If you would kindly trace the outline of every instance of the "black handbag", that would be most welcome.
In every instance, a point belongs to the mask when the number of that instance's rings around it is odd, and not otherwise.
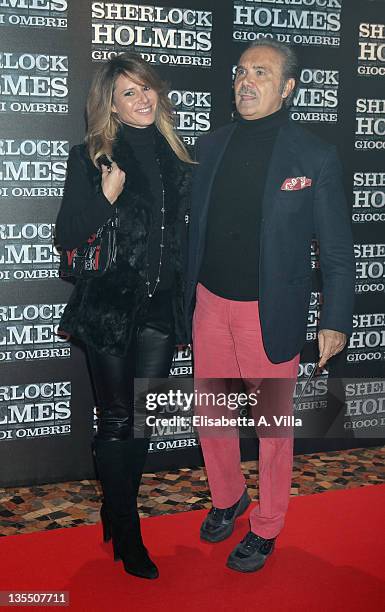
[[[113,215],[103,226],[98,229],[96,233],[91,235],[86,242],[81,246],[71,250],[62,250],[60,256],[59,277],[91,278],[101,276],[113,267],[116,261],[117,249],[117,229],[119,225],[119,220],[117,208],[115,205]]]
[[[62,249],[60,254],[59,277],[90,278],[101,276],[113,267],[116,262],[117,248],[117,229],[119,226],[118,210],[115,204],[113,214],[111,218],[93,234],[89,237],[85,243],[79,247],[71,250]],[[104,155],[98,159],[99,168],[101,168],[101,163],[111,168],[111,160]]]

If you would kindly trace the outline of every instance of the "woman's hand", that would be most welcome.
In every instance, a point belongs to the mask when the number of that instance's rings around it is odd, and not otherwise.
[[[102,164],[101,166],[102,174],[102,190],[105,196],[113,205],[121,193],[123,189],[125,181],[125,172],[117,166],[116,162],[112,162],[110,168]]]

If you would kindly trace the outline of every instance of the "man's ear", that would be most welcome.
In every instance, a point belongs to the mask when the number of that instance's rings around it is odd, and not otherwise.
[[[295,79],[293,78],[291,78],[286,81],[282,94],[282,98],[287,98],[291,93],[295,87],[296,83]]]

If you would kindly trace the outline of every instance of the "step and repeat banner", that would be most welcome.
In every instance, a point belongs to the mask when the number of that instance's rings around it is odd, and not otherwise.
[[[385,167],[385,1],[377,0],[166,0],[158,3],[96,2],[88,0],[0,0],[0,405],[0,486],[80,479],[94,475],[89,445],[95,425],[94,401],[82,349],[56,335],[57,326],[72,287],[58,278],[58,254],[53,245],[55,221],[62,197],[69,148],[83,139],[85,101],[93,71],[102,62],[122,51],[135,50],[154,66],[168,83],[178,131],[186,144],[193,148],[197,138],[230,121],[234,110],[232,86],[235,65],[246,45],[255,40],[279,40],[295,45],[302,65],[300,82],[291,111],[291,118],[338,147],[344,167],[344,179],[352,213],[357,274],[354,330],[346,350],[329,369],[316,377],[296,407],[297,413],[318,414],[330,395],[330,380],[339,381],[346,400],[333,414],[323,433],[337,429],[329,438],[298,440],[296,450],[307,451],[377,444],[385,432],[384,372],[385,352]],[[154,430],[148,464],[152,470],[202,463],[195,431],[171,426]],[[296,393],[317,360],[316,335],[322,301],[317,241],[311,246],[314,283],[309,311],[307,341],[302,356]],[[176,347],[171,376],[191,376],[192,358],[190,347]]]

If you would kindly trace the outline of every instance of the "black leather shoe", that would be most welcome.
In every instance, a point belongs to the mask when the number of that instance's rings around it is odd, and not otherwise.
[[[223,509],[212,507],[207,516],[202,524],[200,531],[200,535],[201,539],[214,543],[221,541],[227,538],[232,534],[234,527],[236,518],[243,514],[249,505],[251,501],[246,488],[240,499],[231,507]]]
[[[249,532],[230,554],[227,561],[227,567],[242,572],[252,572],[262,568],[264,565],[267,557],[271,555],[274,549],[275,542],[275,538],[271,539],[265,539],[250,531]]]

